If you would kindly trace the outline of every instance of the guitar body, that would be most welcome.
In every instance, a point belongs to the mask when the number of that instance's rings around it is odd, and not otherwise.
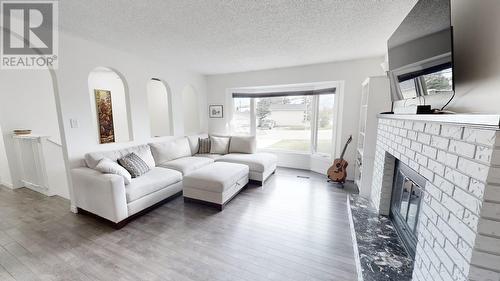
[[[335,159],[333,165],[329,168],[327,172],[328,178],[332,181],[342,183],[346,182],[345,181],[347,176],[347,172],[346,169],[348,165],[348,162],[344,159]]]
[[[340,158],[334,160],[333,165],[328,169],[327,174],[329,180],[335,182],[340,183],[344,183],[346,179],[347,175],[347,173],[346,169],[348,165],[348,162],[344,159],[344,155],[347,148],[349,144],[352,140],[352,136],[350,136],[345,145],[341,155]]]

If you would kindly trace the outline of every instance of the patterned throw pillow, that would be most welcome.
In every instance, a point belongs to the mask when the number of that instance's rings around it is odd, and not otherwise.
[[[210,142],[210,138],[199,138],[199,147],[198,154],[206,154],[210,153],[210,149],[211,145]]]
[[[135,178],[140,176],[148,172],[150,169],[146,162],[140,158],[137,154],[133,153],[131,153],[118,160],[118,163],[122,166],[131,174],[132,178]]]

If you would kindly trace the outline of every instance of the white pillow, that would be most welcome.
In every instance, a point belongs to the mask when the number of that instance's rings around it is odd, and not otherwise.
[[[102,158],[96,166],[95,169],[103,173],[121,175],[124,179],[124,183],[126,184],[130,184],[132,178],[130,173],[123,167],[117,163],[107,158]]]
[[[229,152],[230,153],[244,153],[251,154],[256,152],[256,137],[254,136],[232,136],[230,141]]]
[[[190,146],[187,137],[183,137],[178,139],[166,142],[150,143],[151,150],[154,159],[157,165],[159,165],[172,160],[184,157],[192,156]]]
[[[211,144],[210,153],[213,154],[227,154],[229,149],[230,138],[228,137],[220,137],[210,136],[210,140]]]

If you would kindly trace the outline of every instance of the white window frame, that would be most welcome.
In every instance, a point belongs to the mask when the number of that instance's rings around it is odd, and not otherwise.
[[[281,153],[309,155],[316,158],[326,159],[330,161],[337,152],[340,151],[340,141],[341,135],[337,132],[341,132],[342,124],[341,115],[342,117],[342,108],[340,105],[343,101],[343,81],[330,81],[324,82],[301,84],[302,85],[320,85],[326,87],[336,87],[336,92],[334,95],[333,119],[332,138],[332,154],[317,152],[318,130],[318,126],[319,118],[318,114],[319,110],[319,95],[315,95],[312,102],[313,106],[311,122],[311,144],[309,152],[305,152],[281,149],[273,149],[269,148],[259,149],[259,151],[276,152]],[[255,91],[256,93],[265,91],[267,87],[247,87],[243,88],[232,88],[226,90],[226,102],[231,108],[226,125],[229,130],[227,131],[232,131],[230,124],[234,110],[234,105],[232,93],[240,91],[244,91],[248,92]],[[250,98],[250,135],[256,136],[256,129],[255,98]],[[291,85],[283,85],[281,86],[269,86],[274,90],[286,91]],[[297,86],[298,84],[292,85]]]

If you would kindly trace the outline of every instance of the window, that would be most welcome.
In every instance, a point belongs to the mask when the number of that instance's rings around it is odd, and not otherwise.
[[[273,149],[307,152],[311,151],[311,119],[312,115],[311,106],[313,96],[293,96],[291,97],[280,97],[258,98],[255,101],[255,113],[257,128],[256,127],[257,144],[258,148]]]
[[[258,149],[288,151],[302,153],[311,153],[331,156],[333,149],[333,143],[335,107],[334,99],[335,88],[329,88],[329,91],[322,91],[317,94],[313,91],[287,92],[256,94],[233,94],[233,114],[231,122],[232,132],[236,134],[256,135]],[[297,93],[305,93],[300,95]]]
[[[233,118],[231,124],[232,129],[233,133],[238,134],[245,134],[247,135],[251,133],[251,127],[250,129],[251,123],[251,98],[233,98],[233,109],[234,107]]]
[[[318,98],[319,102],[318,117],[317,125],[318,123],[317,146],[316,151],[320,153],[328,154],[332,155],[332,148],[333,144],[332,140],[333,134],[333,127],[334,105],[334,95],[332,94],[330,95],[320,95]]]

